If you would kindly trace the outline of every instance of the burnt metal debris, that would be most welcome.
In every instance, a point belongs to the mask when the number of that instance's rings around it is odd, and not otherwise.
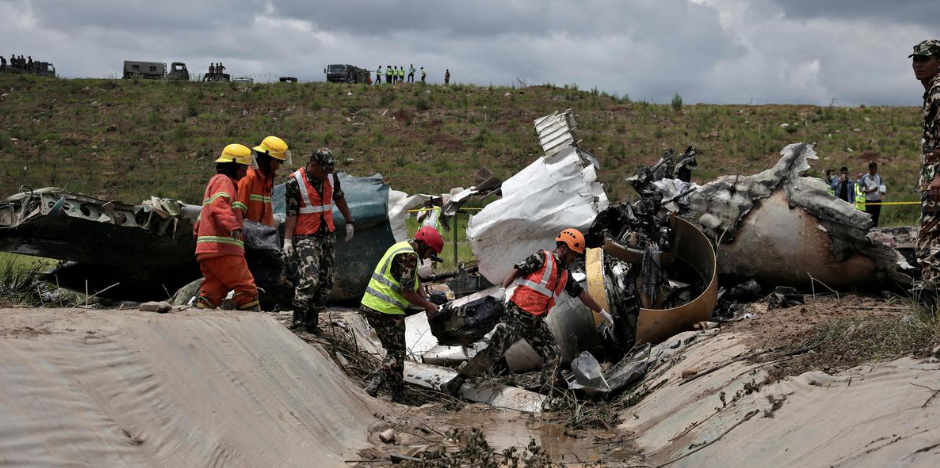
[[[192,224],[199,212],[199,207],[174,200],[154,197],[136,205],[98,199],[52,187],[34,190],[27,188],[0,203],[0,250],[57,259],[63,262],[47,274],[48,280],[63,287],[84,291],[87,284],[90,293],[101,291],[101,297],[134,301],[165,300],[177,291],[202,276],[194,258],[195,244],[192,234]],[[330,299],[334,301],[355,300],[360,298],[372,270],[388,246],[396,242],[389,213],[391,191],[380,175],[368,177],[354,177],[339,173],[350,208],[357,223],[356,235],[350,243],[337,239],[336,262],[345,267],[338,269]],[[266,310],[289,307],[293,292],[286,270],[290,267],[280,254],[280,229],[246,221],[246,259],[260,289],[262,305]],[[283,184],[274,188],[275,219],[279,221],[284,217]],[[335,215],[338,230],[344,229],[342,216]],[[178,296],[186,298],[185,290]]]

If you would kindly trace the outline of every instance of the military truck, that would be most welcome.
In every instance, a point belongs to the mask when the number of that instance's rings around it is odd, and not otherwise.
[[[32,62],[32,68],[18,68],[8,64],[6,73],[25,74],[34,74],[38,76],[49,77],[57,77],[55,68],[51,62],[37,62]]]
[[[185,64],[181,62],[173,62],[170,67],[170,71],[167,76],[167,79],[171,80],[186,81],[190,80],[190,75]]]
[[[129,61],[124,61],[123,76],[124,79],[165,79],[167,67],[165,63],[157,62]]]
[[[369,71],[365,69],[346,64],[330,64],[324,70],[328,82],[339,83],[369,83]]]

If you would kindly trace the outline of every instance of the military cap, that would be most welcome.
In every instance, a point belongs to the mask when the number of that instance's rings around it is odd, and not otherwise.
[[[325,148],[321,148],[311,155],[311,162],[315,162],[323,166],[333,166],[337,163],[334,155],[329,149]]]
[[[909,58],[915,56],[929,56],[940,55],[940,41],[933,39],[928,39],[916,44],[913,48],[913,53],[908,56]]]

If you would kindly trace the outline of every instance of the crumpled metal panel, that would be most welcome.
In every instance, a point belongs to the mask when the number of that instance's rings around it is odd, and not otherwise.
[[[538,250],[554,248],[554,237],[563,229],[572,227],[586,230],[600,211],[608,208],[609,202],[597,177],[594,166],[582,156],[577,148],[569,146],[553,156],[540,158],[502,184],[502,198],[488,205],[476,215],[470,217],[466,234],[481,274],[494,284],[498,284],[512,269],[513,264]]]
[[[541,147],[545,156],[548,157],[567,147],[575,144],[575,137],[573,132],[578,127],[570,108],[562,113],[556,112],[535,120],[534,123]]]

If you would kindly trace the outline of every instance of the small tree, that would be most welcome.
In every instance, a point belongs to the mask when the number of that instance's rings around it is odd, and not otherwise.
[[[671,104],[671,105],[673,109],[677,112],[680,112],[683,104],[682,98],[677,91],[672,99]]]

